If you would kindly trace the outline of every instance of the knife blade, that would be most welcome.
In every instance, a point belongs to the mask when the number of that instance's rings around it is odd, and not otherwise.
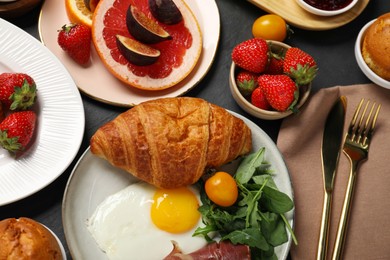
[[[318,244],[317,259],[326,259],[328,244],[328,236],[330,219],[332,195],[334,184],[334,180],[336,173],[343,140],[343,133],[347,101],[346,96],[340,96],[333,105],[326,119],[323,134],[321,155],[322,159],[322,165],[324,189],[324,196],[322,216],[320,234]]]

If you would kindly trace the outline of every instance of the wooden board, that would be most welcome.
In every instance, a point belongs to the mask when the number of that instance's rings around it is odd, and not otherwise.
[[[346,24],[350,22],[358,16],[365,8],[369,2],[369,0],[362,0],[358,1],[354,7],[350,10],[343,14],[328,17],[324,16],[319,16],[312,14],[301,8],[295,0],[248,0],[248,1],[264,10],[269,13],[273,13],[279,15],[285,19],[290,25],[303,29],[310,30],[327,30],[336,28]]]
[[[4,19],[20,17],[30,11],[34,8],[39,4],[40,4],[41,0],[17,0],[19,1],[10,2],[6,2],[0,3],[0,18],[4,18]],[[57,0],[50,0],[53,1],[59,1]]]

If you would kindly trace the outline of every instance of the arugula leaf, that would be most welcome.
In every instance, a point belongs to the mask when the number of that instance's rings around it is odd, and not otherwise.
[[[270,188],[278,189],[271,175],[265,174],[263,175],[261,175],[253,176],[252,179],[256,184],[263,185],[265,181],[266,183],[267,181],[267,186],[272,187]]]
[[[288,241],[288,236],[287,231],[285,227],[285,223],[283,221],[280,217],[278,217],[276,226],[272,233],[268,242],[275,247],[280,245],[283,244]]]
[[[262,192],[262,188],[265,187],[266,182],[264,184],[258,191],[254,192],[252,197],[251,200],[247,201],[248,207],[246,218],[246,226],[247,228],[251,226],[254,227],[258,227],[258,222],[257,224],[258,216],[257,212],[258,208],[258,201],[261,197]]]
[[[262,231],[264,236],[268,242],[270,244],[275,247],[284,243],[287,242],[288,238],[287,233],[283,219],[281,218],[279,214],[271,213],[268,212],[264,214],[268,215],[267,216],[267,220],[269,221],[263,221],[261,224]]]
[[[214,225],[210,225],[210,224],[203,227],[198,227],[194,232],[192,236],[203,236],[206,240],[208,242],[212,242],[213,240],[214,239],[209,236],[210,232],[211,233],[217,232],[218,230]]]
[[[252,248],[251,251],[251,259],[254,260],[278,260],[277,255],[276,257],[275,251],[273,247],[269,247],[271,248],[267,251],[261,250],[256,248]]]
[[[265,148],[263,147],[257,152],[246,156],[240,164],[236,172],[235,177],[236,181],[241,184],[246,184],[252,177],[255,172],[257,167],[258,167],[262,164],[264,156]]]
[[[263,161],[261,165],[256,168],[256,170],[255,174],[258,175],[259,175],[263,174],[272,175],[274,171],[271,168],[271,164],[267,163],[269,162]]]
[[[261,199],[262,205],[264,207],[270,211],[276,213],[285,213],[293,209],[294,205],[293,201],[284,193],[272,188],[265,186],[263,189],[263,195]]]
[[[237,243],[249,245],[251,247],[255,247],[265,251],[269,250],[269,245],[264,237],[261,232],[259,228],[246,228],[248,229],[238,230],[234,231],[223,237],[222,236],[222,240],[226,240],[229,239],[233,244],[237,244]]]
[[[234,218],[236,219],[245,218],[248,208],[248,207],[244,205],[244,206],[238,208],[236,212],[235,211],[235,215]]]

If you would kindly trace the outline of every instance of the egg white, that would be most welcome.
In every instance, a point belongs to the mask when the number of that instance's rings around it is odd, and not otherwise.
[[[200,217],[198,225],[188,232],[177,234],[172,234],[158,229],[152,222],[150,215],[151,206],[153,202],[153,198],[156,188],[149,184],[142,182],[140,183],[135,183],[106,198],[96,209],[92,216],[87,221],[87,228],[101,249],[105,252],[109,259],[143,259],[148,260],[161,259],[169,254],[173,248],[171,240],[176,241],[184,253],[188,253],[196,250],[208,244],[205,239],[201,237],[192,237],[193,233],[198,226],[204,226]],[[200,202],[199,193],[193,189],[192,190]]]

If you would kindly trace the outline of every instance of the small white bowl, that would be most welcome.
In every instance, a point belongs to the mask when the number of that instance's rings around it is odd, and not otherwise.
[[[62,256],[62,260],[67,260],[67,258],[66,254],[65,249],[61,241],[58,237],[51,229],[46,226],[42,224],[42,226],[44,226],[53,236],[56,240],[60,248]]]
[[[301,7],[307,11],[316,15],[323,16],[332,16],[341,14],[348,11],[349,10],[353,7],[354,7],[358,0],[352,0],[352,2],[350,4],[343,8],[336,10],[332,10],[332,11],[320,9],[313,6],[307,3],[303,0],[297,0],[297,2]]]
[[[232,62],[229,75],[229,80],[230,90],[233,97],[239,106],[248,113],[258,118],[269,120],[275,120],[282,119],[294,113],[289,110],[284,112],[264,110],[257,107],[253,105],[243,96],[238,88],[236,83],[235,76],[237,72],[237,67],[234,62]],[[311,88],[311,83],[307,86],[301,87],[300,92],[300,96],[297,107],[299,108],[305,103],[308,98],[310,94]],[[277,53],[279,52],[281,48],[287,49],[291,47],[284,43],[276,41],[266,41],[270,43],[270,45],[273,51]]]
[[[379,76],[373,71],[371,70],[364,60],[362,54],[361,49],[362,51],[362,45],[366,30],[376,19],[374,19],[366,24],[360,31],[357,37],[354,50],[355,54],[355,57],[357,61],[358,65],[362,71],[371,81],[380,86],[385,88],[390,89],[390,81],[388,81]]]

